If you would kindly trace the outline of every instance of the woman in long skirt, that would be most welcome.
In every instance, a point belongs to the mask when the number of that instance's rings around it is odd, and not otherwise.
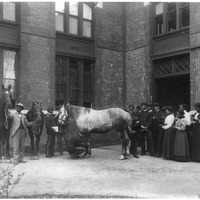
[[[163,143],[162,156],[166,159],[172,159],[173,157],[173,148],[174,140],[173,142],[174,138],[174,128],[172,126],[174,122],[173,108],[171,106],[167,106],[165,111],[167,115],[166,119],[165,117],[165,121],[164,123],[165,125],[161,127],[165,130],[164,133]]]
[[[200,103],[196,103],[195,106],[196,113],[195,114],[193,124],[192,131],[193,135],[192,142],[192,147],[193,145],[192,151],[191,160],[195,162],[200,162]]]
[[[179,161],[188,161],[190,160],[189,147],[187,135],[186,131],[187,121],[184,115],[184,111],[179,110],[177,113],[177,118],[178,118],[175,124],[176,134],[175,133],[174,148],[174,157],[173,155],[174,160]]]

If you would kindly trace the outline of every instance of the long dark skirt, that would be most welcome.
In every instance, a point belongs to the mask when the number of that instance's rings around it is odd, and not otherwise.
[[[165,129],[163,141],[162,156],[167,159],[173,159],[174,149],[174,142],[175,134],[175,130],[174,128],[170,128],[166,130]]]
[[[188,161],[190,160],[189,147],[187,135],[188,134],[184,131],[179,131],[177,130],[175,135],[174,146],[174,160],[179,161]]]
[[[195,162],[200,162],[200,124],[195,124],[192,130],[193,136],[193,144],[192,153],[191,160]]]

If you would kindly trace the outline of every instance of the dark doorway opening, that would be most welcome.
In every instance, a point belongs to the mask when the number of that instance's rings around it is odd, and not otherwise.
[[[187,75],[183,75],[175,76],[170,77],[158,78],[155,80],[156,84],[156,99],[155,97],[156,102],[159,102],[162,106],[166,106],[168,105],[172,106],[177,110],[179,105],[182,103],[184,103],[190,106],[190,76],[188,73]]]

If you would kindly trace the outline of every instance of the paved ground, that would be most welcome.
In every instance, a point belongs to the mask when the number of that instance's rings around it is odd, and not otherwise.
[[[138,159],[131,157],[129,159],[122,161],[118,159],[120,155],[121,146],[115,145],[96,149],[92,149],[92,154],[91,158],[78,159],[76,160],[71,159],[66,151],[63,156],[50,159],[41,154],[40,160],[32,160],[28,157],[24,157],[27,162],[14,167],[14,178],[17,174],[24,173],[20,181],[14,189],[11,195],[17,197],[23,196],[46,197],[45,195],[54,195],[54,197],[60,197],[57,195],[62,195],[62,197],[105,198],[113,197],[126,198],[196,198],[200,197],[200,163],[189,162],[185,163],[165,160],[148,156],[149,155],[143,156]],[[6,163],[1,166],[11,166],[11,164],[6,164]]]

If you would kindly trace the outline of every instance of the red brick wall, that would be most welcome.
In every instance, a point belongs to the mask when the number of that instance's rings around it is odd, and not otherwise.
[[[43,108],[46,109],[50,105],[54,105],[55,101],[55,22],[54,7],[54,3],[50,3],[46,2],[43,3],[39,2],[35,3],[31,2],[27,3],[23,2],[21,9],[21,33],[20,72],[20,101],[24,103],[26,107],[30,107],[30,101],[34,100],[43,101]]]

